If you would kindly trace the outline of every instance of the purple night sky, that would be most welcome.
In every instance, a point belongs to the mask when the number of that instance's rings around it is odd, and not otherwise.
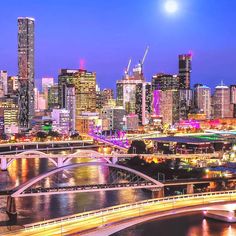
[[[52,76],[57,78],[59,68],[78,68],[82,59],[87,70],[97,72],[97,81],[102,88],[107,87],[115,88],[115,81],[120,79],[130,57],[133,61],[132,66],[142,58],[146,45],[151,47],[144,66],[145,76],[149,82],[153,74],[158,72],[177,73],[178,61],[178,54],[193,52],[193,65],[192,84],[198,82],[203,83],[212,87],[219,84],[222,79],[226,85],[236,83],[236,29],[235,25],[236,19],[236,0],[176,0],[179,4],[179,10],[174,14],[165,13],[163,6],[166,0],[60,0],[2,0],[0,4],[1,11],[0,18],[1,35],[0,40],[0,69],[8,70],[10,75],[17,75],[17,16],[28,16],[36,18],[36,26],[35,35],[36,39],[35,66],[37,85],[43,76]]]

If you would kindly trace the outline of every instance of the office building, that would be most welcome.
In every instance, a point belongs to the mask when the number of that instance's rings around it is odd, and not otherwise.
[[[69,111],[70,121],[70,125],[69,129],[70,133],[73,133],[75,130],[75,111],[76,107],[75,96],[75,89],[74,85],[67,85],[65,88],[65,109]]]
[[[183,89],[179,90],[179,119],[182,120],[186,120],[188,119],[188,115],[191,113],[193,106],[193,94],[192,90],[188,89]]]
[[[42,80],[42,91],[45,92],[49,89],[48,88],[54,85],[54,78],[50,77],[43,77]]]
[[[152,90],[160,90],[164,91],[169,90],[178,90],[180,86],[180,80],[178,76],[177,75],[173,75],[161,73],[157,74],[152,77]]]
[[[233,115],[233,110],[230,101],[230,88],[227,86],[223,85],[223,83],[220,84],[222,85],[216,86],[215,91],[212,97],[212,101],[213,115],[214,118],[231,118]]]
[[[108,102],[114,98],[114,93],[113,89],[107,88],[106,88],[102,90],[102,106],[106,106],[110,103]]]
[[[2,115],[0,119],[2,124],[2,120],[3,121],[4,127],[4,133],[9,134],[14,134],[19,132],[19,124],[18,113],[19,115],[18,106],[18,100],[16,96],[6,96],[1,98],[0,99],[0,112]]]
[[[95,112],[96,110],[96,73],[92,72],[89,72],[85,70],[74,70],[62,69],[60,72],[58,79],[59,83],[59,104],[61,108],[65,108],[65,103],[66,95],[65,90],[68,85],[73,85],[75,88],[75,98],[76,110],[75,114],[76,118],[76,127],[77,125],[77,119],[82,113],[83,112]]]
[[[10,95],[17,95],[19,86],[18,76],[8,76],[7,81],[7,94]]]
[[[198,84],[194,86],[194,105],[196,109],[196,113],[205,114],[207,119],[210,119],[211,117],[211,89],[204,85]]]
[[[58,132],[63,134],[68,135],[70,130],[71,125],[70,124],[70,112],[68,110],[64,109],[53,109],[51,113],[51,117],[53,122],[53,130],[58,131]]]
[[[125,109],[122,107],[105,107],[102,109],[101,118],[109,121],[108,129],[111,130],[122,130],[124,127],[124,120],[126,113]]]
[[[172,125],[179,121],[179,91],[175,90],[167,90],[165,91],[160,91],[159,96],[160,101],[159,102],[159,113],[162,118],[163,125],[164,124]]]
[[[47,108],[50,110],[59,108],[59,91],[58,84],[55,84],[49,87],[48,88],[48,101]]]

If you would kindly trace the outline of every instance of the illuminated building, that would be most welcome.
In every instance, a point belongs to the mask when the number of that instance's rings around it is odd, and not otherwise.
[[[152,78],[152,89],[155,90],[163,90],[161,91],[170,90],[178,90],[180,86],[179,77],[177,75],[173,75],[160,73],[155,75]]]
[[[89,112],[82,112],[82,114],[81,115],[77,117],[76,130],[77,131],[81,134],[88,134],[92,127],[94,127],[98,125],[96,124],[99,119],[98,113],[94,112],[95,113]]]
[[[196,110],[197,108],[197,113],[201,113],[205,114],[207,119],[210,119],[211,117],[211,90],[208,86],[198,84],[194,86],[194,103]]]
[[[18,90],[19,85],[18,81],[18,77],[16,76],[9,76],[7,79],[7,94],[10,95],[16,95]]]
[[[100,86],[96,85],[96,108],[98,112],[103,106],[103,101],[102,92],[99,87]]]
[[[144,125],[148,123],[148,119],[151,113],[152,109],[152,88],[151,83],[144,82],[136,85],[135,98],[135,114],[137,114],[139,119],[139,123],[140,125]]]
[[[18,65],[19,87],[19,115],[20,127],[23,129],[27,129],[31,127],[30,123],[34,115],[34,25],[35,21],[33,18],[25,17],[19,17],[18,20]]]
[[[126,114],[126,112],[124,108],[122,107],[103,107],[101,115],[102,119],[108,120],[109,122],[109,130],[122,130],[124,126],[124,118]]]
[[[18,133],[19,124],[18,113],[19,115],[18,106],[18,101],[17,97],[14,96],[14,97],[7,96],[5,97],[0,98],[0,108],[2,115],[3,113],[4,127],[4,133],[11,134]]]
[[[75,89],[75,93],[76,115],[76,127],[77,125],[78,119],[77,119],[82,113],[83,112],[95,112],[96,110],[96,73],[94,72],[89,72],[85,70],[74,70],[62,69],[58,78],[59,84],[59,103],[61,108],[65,108],[65,90],[68,84],[69,85],[74,85]]]
[[[43,77],[42,80],[42,91],[45,92],[49,89],[48,88],[54,85],[54,78],[50,77]]]
[[[48,109],[48,92],[49,88],[53,86],[54,84],[54,78],[50,77],[43,77],[42,80],[42,92],[43,92],[46,104],[46,109]]]
[[[162,118],[163,124],[168,124],[172,125],[179,121],[179,91],[175,90],[167,90],[165,91],[160,91],[160,97],[159,95],[160,102],[159,100],[160,108],[160,115]]]
[[[70,130],[71,125],[70,124],[70,112],[68,110],[64,109],[53,109],[51,113],[51,115],[53,123],[53,130],[57,131],[63,134],[68,134]]]
[[[128,114],[131,113],[135,113],[136,111],[136,86],[142,86],[143,82],[143,80],[137,80],[133,77],[124,78],[121,80],[117,81],[116,85],[117,91],[117,106],[123,106]]]
[[[188,114],[191,112],[193,104],[193,95],[192,90],[188,89],[183,89],[179,90],[179,118],[180,120],[184,120],[188,119]]]
[[[212,97],[213,114],[214,118],[229,118],[233,116],[232,107],[230,103],[230,88],[222,84],[218,86],[216,86],[215,91]]]
[[[59,103],[58,96],[59,98],[58,84],[55,84],[49,87],[48,88],[48,109],[50,110],[54,109],[59,108]]]
[[[74,132],[75,130],[75,106],[76,108],[75,99],[75,89],[74,85],[67,85],[65,89],[65,107],[69,112],[70,118],[70,126],[69,128],[70,132]]]
[[[107,106],[109,102],[109,100],[113,99],[114,97],[114,93],[113,89],[106,88],[102,90],[102,104],[103,106]]]
[[[236,85],[231,85],[230,88],[230,100],[232,105],[233,113],[233,117],[236,118]]]
[[[184,55],[179,55],[179,76],[178,74],[180,81],[180,89],[190,89],[191,69],[192,71],[192,55],[190,54],[182,54]]]
[[[125,120],[124,118],[125,124],[125,128],[123,129],[130,130],[137,130],[139,126],[139,119],[138,115],[134,114],[132,114],[125,116]]]
[[[7,71],[1,70],[0,71],[0,97],[4,97],[2,96],[7,95],[7,80],[8,76]]]

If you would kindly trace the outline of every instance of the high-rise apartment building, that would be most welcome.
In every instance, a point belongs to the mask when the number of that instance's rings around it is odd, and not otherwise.
[[[179,55],[179,76],[178,74],[180,81],[180,89],[190,89],[191,69],[192,71],[192,55],[190,54],[182,54],[184,55]]]
[[[27,129],[31,127],[31,121],[34,115],[34,31],[35,21],[33,18],[25,17],[19,17],[18,20],[18,65],[19,87],[19,117],[20,127],[23,129]]]
[[[194,86],[194,105],[197,110],[197,113],[200,113],[205,114],[207,119],[210,119],[211,117],[211,89],[204,85],[198,84]]]

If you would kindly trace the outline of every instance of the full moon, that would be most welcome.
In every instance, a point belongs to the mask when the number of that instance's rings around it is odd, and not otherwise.
[[[178,9],[178,5],[176,1],[172,0],[168,0],[165,4],[165,10],[169,13],[175,13]]]

